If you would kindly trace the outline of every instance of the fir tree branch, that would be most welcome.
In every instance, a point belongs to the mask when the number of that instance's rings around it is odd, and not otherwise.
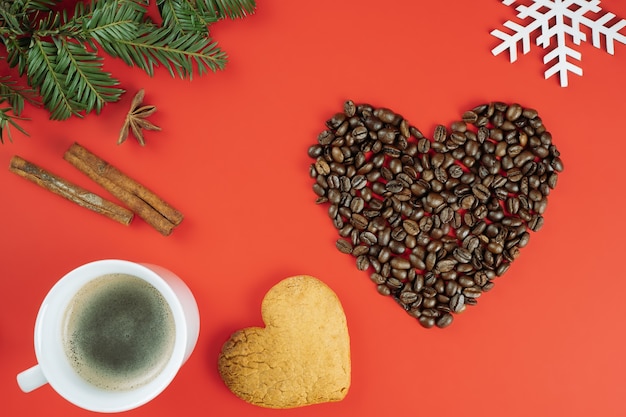
[[[15,121],[18,120],[26,120],[9,113],[11,112],[11,108],[0,108],[0,144],[4,144],[4,132],[6,132],[8,138],[12,143],[12,138],[11,127],[15,128],[22,133],[27,136],[27,132]],[[2,103],[1,99],[0,103]]]
[[[144,24],[139,30],[138,36],[131,40],[121,40],[101,45],[109,55],[121,58],[129,66],[135,65],[143,70],[151,76],[153,75],[155,66],[162,65],[168,70],[171,76],[178,74],[181,78],[192,78],[194,63],[196,64],[198,72],[201,75],[209,70],[216,71],[224,67],[227,57],[225,53],[219,49],[216,42],[212,42],[210,38],[201,34],[195,33],[182,34],[167,27],[160,28],[150,24]]]
[[[17,16],[11,12],[10,8],[11,6],[4,3],[5,2],[0,2],[0,20],[2,28],[8,33],[17,33],[21,32],[21,26]]]
[[[217,16],[212,13],[208,13],[204,10],[197,7],[198,2],[189,0],[157,0],[157,4],[161,16],[163,20],[163,25],[170,27],[175,30],[179,30],[181,33],[190,32],[196,32],[208,35],[208,26],[218,20]]]
[[[134,1],[119,1],[107,1],[93,2],[86,6],[82,3],[77,3],[73,17],[63,25],[69,28],[77,28],[75,39],[78,40],[91,41],[92,39],[101,44],[114,41],[121,39],[131,39],[136,36],[136,32],[139,24],[145,19],[145,8],[140,4]]]
[[[7,52],[6,60],[10,67],[17,67],[20,76],[24,75],[26,69],[28,52],[28,48],[30,44],[30,37],[24,37],[18,38],[16,37],[13,36],[3,39]]]
[[[57,50],[56,74],[65,74],[65,82],[67,90],[74,92],[70,98],[82,104],[87,114],[95,109],[96,113],[100,113],[105,103],[117,101],[124,91],[114,87],[120,83],[110,75],[112,74],[102,71],[102,58],[96,54],[87,50],[84,46],[62,39],[55,42]]]
[[[72,13],[57,7],[63,0],[0,0],[0,45],[6,48],[5,58],[10,68],[16,68],[20,77],[25,77],[29,86],[33,88],[33,94],[13,88],[8,79],[0,77],[0,144],[5,130],[9,136],[11,126],[25,133],[18,123],[25,102],[36,96],[41,97],[41,103],[50,113],[50,119],[65,119],[71,116],[101,110],[105,103],[118,100],[123,90],[117,87],[120,83],[103,69],[103,59],[98,50],[121,59],[129,66],[136,66],[152,76],[156,67],[163,66],[174,76],[191,79],[195,70],[201,75],[207,72],[223,69],[228,57],[209,36],[209,25],[223,18],[241,18],[254,12],[256,5],[255,0],[154,0],[163,22],[157,26],[146,13],[151,0],[78,0]]]
[[[26,135],[28,135],[21,126],[17,123],[17,120],[25,120],[19,116],[23,110],[25,102],[35,103],[32,97],[33,90],[18,87],[16,83],[9,76],[0,77],[0,105],[6,103],[9,107],[0,108],[0,144],[3,143],[4,132],[6,131],[8,139],[12,142],[11,126]]]
[[[12,111],[16,116],[20,116],[23,110],[25,102],[28,102],[32,104],[38,104],[33,96],[35,92],[31,89],[24,88],[17,85],[16,81],[12,80],[10,76],[2,76],[0,79],[0,104],[6,102],[7,102]]]
[[[217,19],[221,19],[228,17],[232,19],[245,17],[247,15],[254,13],[256,5],[254,0],[196,0],[198,8],[205,12],[209,12],[214,15]]]
[[[74,101],[70,95],[72,93],[68,89],[64,74],[57,73],[57,49],[54,43],[42,40],[37,37],[33,37],[33,46],[29,50],[27,60],[29,84],[33,87],[38,89],[43,101],[44,106],[50,111],[50,118],[54,120],[61,120],[66,119],[73,115],[80,115],[79,112],[84,109],[84,106]]]
[[[12,4],[10,9],[11,13],[18,14],[30,13],[34,11],[50,11],[53,6],[63,0],[13,0]]]

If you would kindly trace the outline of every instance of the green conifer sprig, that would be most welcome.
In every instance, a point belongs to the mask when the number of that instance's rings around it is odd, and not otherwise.
[[[225,18],[242,18],[253,13],[256,7],[255,0],[154,0],[162,22],[156,22],[147,15],[150,0],[94,0],[77,3],[73,10],[64,10],[62,0],[22,0],[0,1],[0,42],[4,49],[0,54],[0,60],[5,60],[9,67],[16,69],[18,76],[28,87],[18,87],[19,83],[11,76],[0,77],[0,144],[6,135],[11,141],[11,127],[25,133],[20,124],[25,102],[43,106],[54,120],[63,120],[73,116],[82,116],[93,111],[99,113],[106,103],[117,101],[124,92],[118,80],[110,73],[103,70],[104,54],[121,60],[129,66],[139,68],[152,76],[157,67],[163,67],[174,77],[191,79],[195,72],[201,75],[223,69],[229,57],[209,35],[209,25]]]

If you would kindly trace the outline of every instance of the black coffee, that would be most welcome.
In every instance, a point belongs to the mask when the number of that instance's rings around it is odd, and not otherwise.
[[[100,388],[108,390],[129,390],[148,383],[161,372],[172,354],[175,336],[175,325],[171,310],[165,299],[152,285],[137,277],[125,274],[110,274],[98,278],[90,282],[77,293],[71,301],[65,314],[64,325],[64,346],[66,354],[77,373],[88,382]]]

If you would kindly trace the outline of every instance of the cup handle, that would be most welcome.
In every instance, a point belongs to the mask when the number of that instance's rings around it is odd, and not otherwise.
[[[27,393],[32,391],[44,385],[48,382],[46,378],[41,369],[40,365],[38,364],[22,372],[17,375],[17,381],[20,388],[23,392]]]

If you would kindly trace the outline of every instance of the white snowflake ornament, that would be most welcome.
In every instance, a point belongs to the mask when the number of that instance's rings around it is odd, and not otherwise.
[[[561,87],[568,87],[568,72],[581,76],[583,72],[582,68],[571,60],[580,61],[582,56],[580,52],[567,45],[570,40],[575,45],[580,45],[582,41],[587,41],[586,33],[582,31],[581,27],[588,28],[592,36],[592,45],[597,48],[602,48],[601,40],[604,36],[606,53],[614,55],[614,42],[626,44],[626,36],[619,32],[626,26],[626,20],[620,19],[615,22],[615,15],[608,12],[601,14],[602,10],[599,6],[601,0],[532,0],[531,5],[518,5],[516,9],[518,13],[517,17],[522,20],[521,24],[509,20],[502,25],[513,33],[506,33],[496,29],[490,33],[502,41],[498,46],[492,49],[492,54],[497,55],[508,50],[511,63],[517,60],[518,46],[521,42],[522,54],[528,53],[531,45],[531,36],[537,32],[536,44],[545,49],[549,47],[553,38],[556,44],[554,48],[544,55],[543,62],[551,66],[544,73],[546,79],[558,73]],[[510,6],[517,0],[501,0],[505,5]],[[612,20],[614,24],[609,25]]]

